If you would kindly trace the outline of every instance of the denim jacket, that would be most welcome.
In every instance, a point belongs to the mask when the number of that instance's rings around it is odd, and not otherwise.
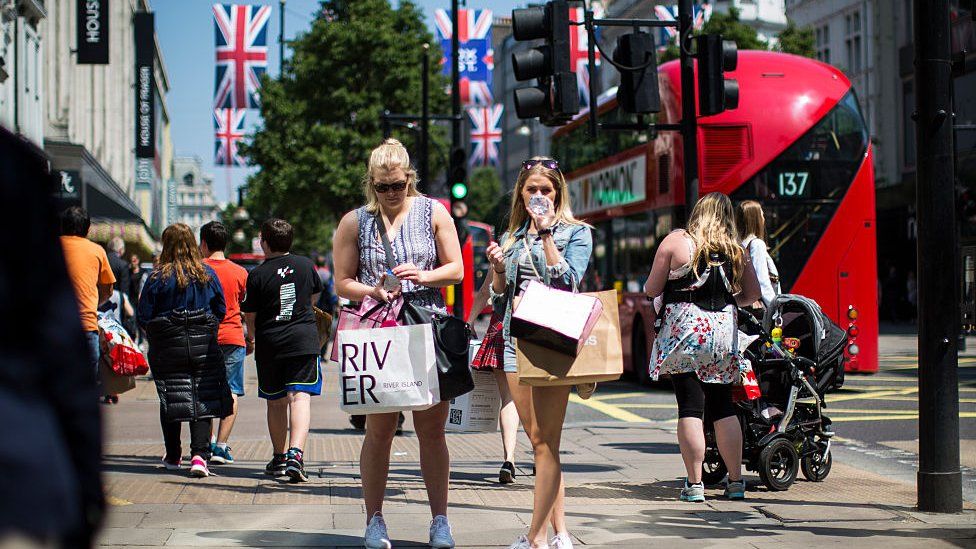
[[[547,266],[542,241],[530,241],[532,262],[548,287],[576,292],[589,263],[592,251],[592,240],[591,229],[585,225],[558,223],[553,229],[553,241],[563,258],[556,265]],[[514,235],[515,241],[505,253],[505,276],[507,285],[504,293],[498,294],[491,290],[491,297],[494,310],[499,311],[504,310],[504,338],[511,338],[509,330],[512,313],[512,305],[517,287],[518,263],[525,250],[525,238],[529,225],[527,221]],[[509,236],[507,232],[498,241],[504,245]]]

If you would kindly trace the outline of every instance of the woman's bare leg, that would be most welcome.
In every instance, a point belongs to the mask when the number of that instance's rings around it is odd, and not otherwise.
[[[501,400],[501,406],[499,419],[501,430],[501,435],[503,447],[503,461],[514,463],[517,443],[517,433],[519,422],[519,416],[509,388],[508,381],[504,372],[500,370],[494,370],[494,376],[498,387]]]
[[[388,413],[370,414],[366,416],[366,433],[360,456],[360,470],[363,495],[367,513],[366,517],[368,522],[376,512],[382,513],[383,501],[388,478],[391,447],[398,421],[398,413]]]
[[[737,416],[729,416],[713,423],[719,452],[727,468],[729,481],[741,481],[741,474],[743,437],[740,423]]]
[[[426,410],[413,412],[413,425],[419,440],[421,473],[426,487],[432,516],[447,515],[450,466],[450,458],[445,436],[445,425],[449,410],[449,402],[442,402]]]
[[[534,497],[533,515],[528,537],[534,545],[547,546],[547,523],[551,520],[556,523],[559,507],[556,502],[561,498],[562,477],[559,451],[564,420],[571,386],[532,387],[532,399],[536,422],[531,436],[537,470]]]
[[[696,417],[679,418],[677,433],[680,451],[686,470],[688,484],[695,484],[701,482],[702,467],[705,451],[705,439],[702,420]]]

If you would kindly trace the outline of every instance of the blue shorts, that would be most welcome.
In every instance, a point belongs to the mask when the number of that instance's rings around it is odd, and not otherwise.
[[[235,395],[240,396],[244,396],[244,363],[246,355],[246,348],[242,346],[232,345],[219,345],[224,357],[228,384],[231,392]]]
[[[258,396],[268,400],[275,400],[287,396],[288,392],[303,392],[314,396],[321,394],[322,384],[322,379],[319,355],[302,355],[292,357],[278,358],[271,361],[257,361],[258,385]]]
[[[517,358],[514,340],[510,338],[505,341],[504,362],[503,372],[507,373],[517,373]]]

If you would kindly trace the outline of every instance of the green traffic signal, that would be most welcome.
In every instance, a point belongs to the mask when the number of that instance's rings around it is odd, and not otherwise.
[[[468,192],[467,184],[463,182],[457,182],[452,185],[451,190],[451,194],[454,199],[459,200],[463,199],[467,196]]]

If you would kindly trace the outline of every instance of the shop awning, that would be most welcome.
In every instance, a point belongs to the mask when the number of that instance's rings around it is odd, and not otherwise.
[[[88,238],[93,241],[104,244],[114,237],[118,236],[124,240],[126,247],[126,257],[134,253],[146,261],[159,251],[159,245],[142,222],[131,222],[102,218],[93,218]]]

